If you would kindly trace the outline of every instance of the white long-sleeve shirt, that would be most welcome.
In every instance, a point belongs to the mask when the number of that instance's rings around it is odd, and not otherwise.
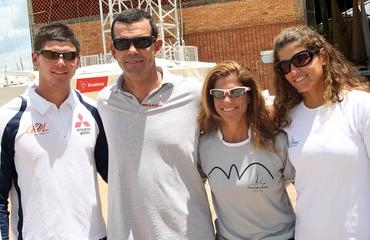
[[[289,153],[292,163],[296,170],[296,178],[295,185],[297,190],[296,221],[296,240],[329,239],[340,240],[344,239],[359,240],[370,239],[370,98],[370,93],[358,91],[350,91],[344,98],[342,102],[334,104],[327,104],[315,109],[308,109],[302,102],[291,111],[292,125],[286,129],[289,137]]]

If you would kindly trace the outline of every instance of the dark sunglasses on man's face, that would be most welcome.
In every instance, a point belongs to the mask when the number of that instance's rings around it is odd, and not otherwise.
[[[215,99],[222,99],[228,96],[231,98],[236,98],[240,97],[246,92],[250,90],[250,88],[248,87],[234,87],[236,88],[226,89],[210,89],[210,95]]]
[[[278,61],[275,65],[278,71],[284,74],[284,75],[288,74],[291,70],[291,64],[292,64],[296,67],[303,67],[311,63],[315,54],[319,53],[319,49],[307,49],[309,50],[304,50],[299,52],[292,57],[292,58],[288,60]]]
[[[63,53],[58,52],[50,50],[41,50],[37,52],[39,53],[38,54],[42,55],[46,58],[50,60],[54,60],[58,59],[62,57],[65,60],[75,60],[78,55],[76,51],[65,52]]]
[[[148,47],[153,44],[153,43],[156,39],[155,37],[151,36],[145,36],[141,37],[138,37],[129,39],[123,38],[118,38],[113,40],[113,44],[116,49],[120,51],[128,50],[130,47],[132,43],[136,49],[143,49]]]

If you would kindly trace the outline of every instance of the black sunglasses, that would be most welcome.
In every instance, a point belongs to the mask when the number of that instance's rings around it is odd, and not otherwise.
[[[302,67],[307,65],[312,62],[313,58],[315,54],[319,53],[319,49],[307,49],[309,50],[304,50],[295,54],[292,58],[288,60],[278,61],[275,65],[278,71],[284,74],[284,75],[288,74],[291,70],[291,64],[292,64],[296,67]]]
[[[248,87],[234,87],[236,88],[226,89],[210,89],[210,95],[215,99],[222,99],[226,97],[227,95],[231,98],[236,98],[240,97],[246,92],[250,90],[250,88]]]
[[[63,53],[58,52],[50,50],[41,50],[36,53],[43,55],[46,58],[50,60],[54,60],[58,59],[62,57],[65,60],[75,60],[78,55],[76,51],[65,52]]]
[[[118,38],[113,40],[113,44],[116,49],[120,51],[128,50],[130,47],[132,43],[136,49],[143,49],[148,47],[153,44],[153,42],[157,39],[153,36],[144,36],[142,37],[138,37],[130,39],[122,38]]]

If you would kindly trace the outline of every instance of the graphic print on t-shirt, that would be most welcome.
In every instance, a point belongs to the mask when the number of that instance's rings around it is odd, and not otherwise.
[[[228,180],[237,178],[238,182],[244,179],[244,178],[248,178],[247,187],[249,189],[262,191],[263,189],[268,188],[268,185],[274,181],[274,178],[270,171],[267,167],[260,163],[251,163],[243,169],[239,169],[235,164],[232,164],[228,170],[223,169],[222,167],[216,166],[212,168],[208,175],[209,178],[216,174],[219,175],[223,175],[227,178],[224,178]]]

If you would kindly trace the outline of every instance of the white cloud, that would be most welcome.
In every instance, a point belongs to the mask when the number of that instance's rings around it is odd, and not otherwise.
[[[1,28],[0,43],[0,71],[2,71],[6,68],[8,70],[16,70],[21,69],[22,65],[24,70],[32,70],[31,53],[31,45],[29,25],[28,19],[27,0],[0,0],[0,24]]]

